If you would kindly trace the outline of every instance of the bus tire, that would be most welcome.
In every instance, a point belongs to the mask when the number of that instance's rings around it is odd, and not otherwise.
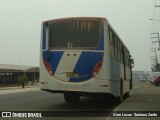
[[[116,98],[116,102],[117,104],[121,104],[123,101],[123,80],[121,78],[120,83],[120,96]]]
[[[127,93],[125,93],[124,97],[126,97],[126,98],[130,96],[128,91]]]
[[[66,92],[64,94],[64,98],[66,102],[79,102],[80,100],[80,95],[78,93]]]

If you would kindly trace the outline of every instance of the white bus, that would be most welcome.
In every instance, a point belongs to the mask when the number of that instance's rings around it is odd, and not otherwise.
[[[42,25],[41,43],[40,60],[40,73],[41,89],[49,92],[56,93],[63,93],[66,102],[75,102],[80,100],[80,96],[86,96],[91,95],[91,96],[103,94],[108,94],[112,95],[117,98],[119,102],[123,102],[123,97],[125,94],[129,95],[129,92],[132,88],[132,75],[133,59],[132,59],[129,51],[113,29],[106,18],[94,17],[70,17],[72,18],[55,19],[43,22]]]

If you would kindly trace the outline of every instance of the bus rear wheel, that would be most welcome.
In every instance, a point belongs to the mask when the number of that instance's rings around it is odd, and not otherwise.
[[[123,82],[121,78],[120,85],[120,96],[116,98],[116,102],[117,104],[121,104],[123,101]]]
[[[64,94],[64,98],[66,102],[79,102],[80,100],[80,94],[72,92],[65,92]]]

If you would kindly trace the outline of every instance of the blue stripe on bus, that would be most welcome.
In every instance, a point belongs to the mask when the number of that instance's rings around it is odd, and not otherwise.
[[[43,38],[42,43],[43,47],[42,45],[43,50],[46,49],[46,33],[45,26],[44,24],[42,30],[43,28],[43,35],[42,40]]]
[[[46,60],[47,60],[47,63],[48,61],[51,66],[53,71],[52,70],[53,74],[54,74],[62,57],[64,52],[62,51],[56,51],[52,52],[48,51],[44,51],[43,54],[43,59]]]
[[[72,77],[70,78],[69,82],[80,82],[85,81],[91,78],[92,78],[93,74],[93,71],[96,64],[103,59],[103,52],[82,52],[80,56],[79,60],[78,60],[73,72],[78,73],[79,75],[79,77],[78,78]]]

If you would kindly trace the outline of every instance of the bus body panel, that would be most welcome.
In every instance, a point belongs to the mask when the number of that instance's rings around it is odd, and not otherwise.
[[[116,60],[112,58],[111,59],[111,71],[112,75],[111,73],[112,83],[112,88],[111,86],[112,90],[112,94],[115,96],[119,96],[120,83],[121,75],[120,76],[121,72],[120,74],[121,68],[121,67],[120,63]]]
[[[44,51],[43,53],[44,55],[43,60],[49,64],[50,64],[51,68],[51,71],[50,71],[54,77],[63,81],[74,82],[80,82],[85,81],[91,78],[92,78],[93,74],[94,67],[95,67],[97,63],[102,61],[103,63],[103,52],[82,51],[75,51],[71,50],[69,51],[50,51],[48,56],[48,52]],[[71,76],[74,75],[76,76]]]
[[[103,18],[99,18],[102,19],[100,24],[104,26],[100,28],[100,42],[99,46],[95,49],[83,50],[79,49],[57,50],[49,50],[48,45],[49,43],[47,35],[49,33],[49,29],[45,27],[46,22],[45,21],[42,25],[42,33],[40,63],[40,73],[41,89],[46,90],[50,90],[53,92],[62,93],[68,91],[79,92],[84,93],[82,92],[93,93],[108,93],[113,95],[117,97],[120,96],[120,82],[122,78],[123,86],[123,94],[124,94],[130,91],[129,85],[131,78],[131,68],[129,67],[125,67],[125,72],[124,69],[124,64],[111,57],[111,48],[109,38],[109,33],[108,28],[109,24],[107,20]],[[101,67],[99,71],[95,76],[94,74],[94,70],[98,63],[101,63]],[[45,67],[47,63],[48,67]],[[53,21],[48,21],[51,22]]]
[[[91,79],[87,81],[74,83],[72,82],[67,82],[59,80],[53,77],[48,78],[50,79],[48,85],[48,87],[47,88],[43,87],[45,86],[45,84],[41,84],[42,89],[47,89],[57,93],[70,92],[68,91],[74,92],[89,93],[110,93],[109,81],[105,80],[98,80],[94,78],[91,78]]]

